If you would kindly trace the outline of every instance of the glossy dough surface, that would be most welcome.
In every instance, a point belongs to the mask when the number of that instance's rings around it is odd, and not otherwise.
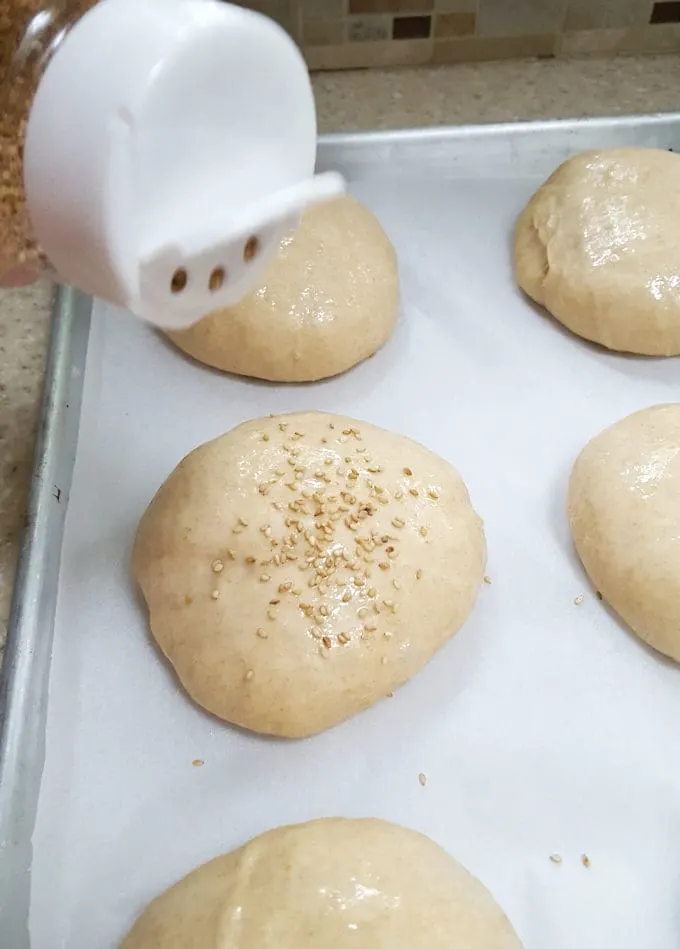
[[[680,354],[680,259],[678,255],[678,206],[680,202],[680,156],[661,149],[623,148],[583,153],[565,161],[536,193],[518,220],[515,237],[515,270],[518,285],[574,333],[614,350],[651,355]]]
[[[321,731],[370,706],[415,674],[462,625],[472,608],[484,570],[485,544],[482,524],[471,505],[466,486],[452,466],[417,443],[362,422],[321,413],[304,413],[253,420],[190,453],[161,487],[141,520],[134,550],[133,569],[149,608],[151,631],[190,695],[203,707],[228,721],[259,732],[300,737]]]
[[[588,444],[575,463],[569,486],[569,517],[576,548],[595,587],[639,637],[659,651],[680,661],[680,403],[648,408],[623,419],[598,435]]]
[[[522,949],[507,918],[483,885],[426,836],[380,820],[325,819],[268,831],[238,850],[214,860],[197,869],[150,904],[123,943],[121,949],[417,949]]]
[[[196,359],[221,370],[273,381],[311,381],[339,374],[375,353],[389,338],[396,322],[399,300],[399,288],[395,250],[374,215],[350,195],[306,210],[298,229],[282,242],[278,256],[270,263],[259,286],[236,306],[210,314],[187,330],[167,334],[178,347]]]

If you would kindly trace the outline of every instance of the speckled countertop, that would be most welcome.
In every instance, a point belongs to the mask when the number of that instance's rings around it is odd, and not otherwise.
[[[457,123],[472,123],[571,116],[642,113],[680,109],[680,57],[673,55],[594,60],[555,60],[521,61],[388,71],[378,70],[320,74],[314,77],[321,132]],[[23,291],[0,292],[0,648],[4,641],[29,476],[45,356],[51,288],[44,284]]]

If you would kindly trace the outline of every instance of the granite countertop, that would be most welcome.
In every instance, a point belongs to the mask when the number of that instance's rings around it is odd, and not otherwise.
[[[319,74],[314,78],[321,132],[338,131],[589,115],[645,113],[680,109],[680,59],[675,55],[592,60],[534,60],[387,71],[373,70]],[[4,641],[30,471],[46,348],[51,287],[44,283],[22,291],[0,292],[0,649]]]

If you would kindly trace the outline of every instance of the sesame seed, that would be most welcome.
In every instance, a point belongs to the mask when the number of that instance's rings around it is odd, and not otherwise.
[[[269,620],[275,620],[277,615],[275,608],[271,608],[267,610],[267,616]]]
[[[603,595],[600,591],[596,591],[596,596],[598,600],[602,601],[603,599]]]
[[[420,535],[423,537],[427,536],[428,530],[426,527],[422,526],[419,530]]]
[[[574,599],[574,603],[576,606],[580,606],[584,601],[584,595],[579,595]]]
[[[248,527],[249,523],[246,518],[240,517],[238,518],[238,522],[241,526],[245,527]]]
[[[267,639],[268,638],[268,634],[262,627],[258,627],[256,630],[256,634],[259,638],[263,639]]]
[[[367,594],[369,598],[374,598],[377,596],[377,592],[376,588],[372,587],[368,589]]]
[[[248,556],[245,558],[245,562],[249,564],[253,564],[256,563],[256,558],[252,556]]]
[[[331,649],[331,641],[329,637],[325,635],[322,639],[323,646],[327,649]]]
[[[556,853],[555,854],[551,854],[549,859],[554,863],[557,864],[561,864],[563,859],[561,855]]]
[[[440,496],[438,492],[433,488],[428,489],[428,495],[431,499],[436,500],[438,500]]]
[[[327,466],[331,466],[333,463],[333,458],[329,457],[325,459],[324,460],[324,464]]]
[[[319,612],[321,616],[326,617],[329,615],[329,611],[327,606],[323,605],[322,604],[319,608]]]
[[[401,489],[397,489],[394,494],[394,498],[397,500],[401,500],[403,497],[403,492]]]
[[[219,597],[219,591],[217,590],[213,590],[211,594],[211,596],[213,600],[217,600]]]
[[[392,525],[396,528],[403,528],[405,525],[405,521],[400,518],[396,517],[392,519]]]
[[[245,677],[246,681],[251,681],[254,675],[254,670],[250,669],[246,672]]]
[[[280,422],[279,424],[279,428],[281,432],[285,431],[289,423],[285,422]]]
[[[488,585],[491,585],[492,581],[490,577],[485,575],[483,578],[483,582]]]
[[[387,639],[387,640],[391,639],[393,635],[391,631],[384,631],[383,634],[383,638]]]
[[[342,645],[346,645],[350,640],[349,635],[348,637],[346,633],[343,632],[338,635],[338,640]]]
[[[414,497],[418,497],[419,493],[417,489],[415,488],[410,488],[408,493]]]
[[[262,439],[264,442],[268,442],[270,440],[270,436],[267,434],[263,434]]]
[[[379,563],[379,568],[384,571],[386,571],[390,569],[390,565],[388,562],[382,561],[380,562]]]
[[[422,787],[425,787],[427,783],[427,778],[425,774],[424,773],[420,773],[418,777],[419,782]]]
[[[342,601],[346,603],[351,601],[352,597],[352,593],[348,590],[347,590],[343,593],[342,600]]]
[[[392,579],[392,584],[395,590],[398,590],[402,587],[397,579]]]
[[[221,560],[217,559],[212,562],[211,568],[214,573],[218,573],[222,572],[224,568],[224,564]]]
[[[403,468],[403,474],[409,477],[413,475],[413,473],[411,469],[407,467]]]
[[[377,626],[374,622],[370,622],[364,623],[364,629],[368,632],[374,632],[377,630]]]
[[[271,580],[271,576],[263,573],[259,576],[260,582],[266,583],[264,582],[268,582]]]
[[[415,574],[416,580],[418,580],[422,579],[423,573],[424,572],[420,569],[418,569]]]
[[[587,854],[584,853],[581,858],[584,867],[588,868],[592,865],[590,859]]]
[[[361,619],[365,618],[369,613],[369,612],[368,608],[364,607],[360,607],[357,612],[357,616]]]
[[[203,759],[194,759],[192,762],[192,766],[193,766],[197,768],[203,766],[205,762],[204,761]]]

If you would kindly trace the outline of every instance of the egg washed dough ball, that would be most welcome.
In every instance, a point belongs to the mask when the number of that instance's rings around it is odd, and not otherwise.
[[[415,442],[362,422],[323,413],[303,413],[253,420],[192,451],[161,486],[140,522],[133,555],[133,570],[148,605],[151,632],[195,702],[226,721],[263,733],[294,737],[317,733],[368,707],[413,676],[461,626],[471,611],[484,572],[485,544],[482,524],[472,507],[464,481],[448,463]]]
[[[436,844],[423,835],[380,820],[334,818],[275,829],[256,838],[238,850],[215,859],[197,869],[153,901],[136,922],[120,949],[330,949],[522,949],[521,944],[506,916],[483,885]]]
[[[617,148],[580,154],[562,164],[532,198],[518,220],[515,236],[515,267],[517,284],[533,299],[576,334],[616,351],[661,356],[680,354],[680,259],[678,255],[678,206],[680,202],[680,157],[663,149]]]
[[[277,256],[268,266],[260,284],[237,305],[210,314],[188,329],[167,334],[182,351],[203,363],[225,371],[272,381],[295,382],[318,380],[344,372],[375,353],[389,338],[395,326],[399,301],[399,286],[395,250],[374,215],[353,197],[347,195],[327,203],[315,205],[305,211],[298,229],[283,240]]]
[[[596,589],[640,638],[659,651],[680,662],[680,404],[668,404],[645,409],[621,420],[592,439],[575,462],[569,485],[569,518],[576,549]]]

